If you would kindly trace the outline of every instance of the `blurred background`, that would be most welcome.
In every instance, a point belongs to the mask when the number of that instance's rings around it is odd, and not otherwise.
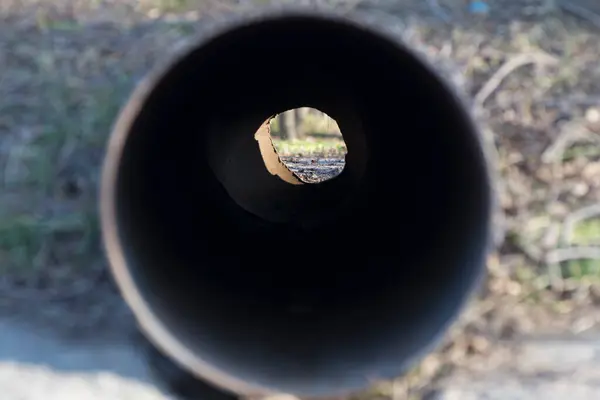
[[[318,155],[324,158],[328,156],[341,158],[347,151],[342,134],[336,121],[325,113],[317,109],[306,107],[286,111],[279,115],[271,121],[271,134],[278,152],[281,156],[302,155]]]
[[[317,109],[306,107],[302,107],[281,113],[271,120],[271,135],[275,148],[284,164],[290,169],[303,181],[307,183],[316,183],[331,179],[340,174],[346,164],[344,158],[347,151],[342,132],[334,119],[325,113]]]
[[[445,337],[442,346],[402,379],[378,384],[361,396],[366,399],[559,399],[600,398],[600,369],[596,354],[600,346],[600,62],[600,3],[596,0],[327,0],[298,2],[308,6],[365,12],[418,49],[452,83],[480,123],[482,135],[495,160],[503,223],[497,227],[498,244],[488,261],[488,275],[481,289],[462,317]],[[114,119],[135,84],[180,41],[190,37],[207,22],[281,0],[0,0],[0,280],[0,317],[26,321],[70,337],[114,334],[130,317],[108,275],[99,240],[96,198],[99,172],[105,145]],[[283,113],[271,122],[275,145],[285,162],[307,180],[315,181],[340,173],[346,148],[336,122],[319,111],[306,108]],[[403,152],[420,150],[389,148],[389,157],[402,157]],[[0,344],[0,366],[6,361]],[[402,126],[402,110],[398,110],[398,126]],[[290,258],[299,249],[290,246]]]

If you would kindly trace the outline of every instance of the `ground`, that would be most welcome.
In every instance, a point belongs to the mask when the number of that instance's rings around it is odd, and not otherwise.
[[[457,89],[479,123],[497,178],[499,199],[502,210],[497,219],[497,250],[489,257],[487,282],[461,319],[447,335],[444,346],[406,377],[393,383],[382,383],[364,395],[370,398],[391,398],[401,391],[408,399],[430,394],[448,376],[459,370],[481,369],[492,360],[506,364],[506,348],[523,337],[546,335],[570,336],[594,332],[600,319],[600,206],[600,67],[596,59],[600,51],[600,7],[595,0],[495,0],[486,15],[470,14],[466,1],[323,0],[316,6],[353,8],[377,18],[420,50]],[[178,41],[190,36],[204,21],[258,6],[259,1],[142,0],[138,1],[80,0],[0,0],[0,151],[0,314],[30,319],[72,335],[115,329],[128,314],[109,278],[99,242],[96,199],[99,168],[112,121],[135,83]],[[287,160],[309,180],[317,173],[330,174],[341,163],[336,159],[323,163],[323,149],[284,143]],[[399,149],[390,149],[392,158]]]

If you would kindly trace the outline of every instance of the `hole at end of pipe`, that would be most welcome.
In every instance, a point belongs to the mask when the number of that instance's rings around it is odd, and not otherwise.
[[[272,174],[277,175],[283,180],[292,184],[309,184],[320,183],[334,178],[341,174],[345,166],[345,157],[347,153],[347,147],[340,129],[336,121],[323,111],[308,106],[288,110],[271,118],[258,129],[257,136],[266,167]],[[260,143],[260,135],[262,129],[264,143]]]

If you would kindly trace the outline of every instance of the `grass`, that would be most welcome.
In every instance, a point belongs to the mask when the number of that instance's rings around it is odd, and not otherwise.
[[[29,79],[34,82],[36,95],[26,110],[18,110],[8,97],[0,101],[0,108],[13,110],[16,120],[34,117],[33,125],[37,128],[33,134],[15,135],[0,143],[6,150],[0,160],[5,166],[0,184],[0,203],[2,207],[0,214],[0,269],[20,272],[37,271],[57,263],[77,263],[85,267],[91,259],[99,256],[93,249],[98,236],[96,196],[99,173],[106,140],[117,115],[134,85],[133,81],[124,74],[116,74],[104,84],[92,85],[77,79],[70,79],[60,69],[61,59],[51,52],[41,52],[26,60],[34,64]],[[340,155],[346,153],[345,143],[340,139],[316,139],[309,135],[305,140],[292,142],[277,140],[276,145],[283,155]],[[64,32],[66,27],[51,21],[45,21],[40,28],[44,32]],[[318,121],[310,121],[311,130],[321,128]],[[76,34],[76,25],[70,25],[67,32]],[[18,130],[21,126],[15,125],[9,128]]]
[[[339,126],[335,120],[325,113],[317,109],[309,109],[309,113],[307,113],[299,124],[299,129],[307,134],[302,139],[290,140],[284,140],[279,137],[280,131],[281,115],[286,113],[280,114],[271,121],[271,132],[274,138],[274,144],[279,154],[283,156],[296,156],[317,157],[321,156],[336,157],[343,157],[347,152],[347,148],[342,136]]]
[[[306,115],[300,124],[302,129],[310,136],[318,135],[337,136],[341,135],[340,129],[336,121],[331,117],[325,113],[317,109],[309,108],[311,112]],[[280,117],[281,113],[271,121],[271,130],[275,135],[279,133]]]
[[[570,278],[585,281],[600,281],[600,260],[592,259],[583,259],[566,262],[563,268],[563,276]],[[600,246],[600,218],[594,218],[578,223],[573,232],[573,244],[583,246]]]
[[[595,218],[587,220],[578,223],[574,230],[573,235],[573,242],[576,244],[585,246],[596,245],[600,245],[600,218]]]
[[[345,143],[341,140],[317,140],[309,138],[302,140],[297,140],[293,141],[274,139],[274,144],[279,154],[283,156],[303,156],[307,157],[320,156],[325,156],[340,157],[347,153],[347,149]]]
[[[27,80],[36,84],[32,89],[36,94],[26,109],[18,109],[10,97],[0,98],[0,109],[9,110],[15,117],[14,125],[8,127],[16,131],[29,124],[36,128],[34,133],[8,136],[8,140],[0,141],[0,147],[6,150],[0,157],[0,161],[4,167],[0,184],[0,266],[3,271],[38,271],[45,266],[66,262],[84,265],[99,254],[91,251],[98,233],[96,198],[99,173],[106,140],[117,115],[134,85],[133,80],[123,73],[116,73],[105,84],[93,85],[81,79],[67,76],[61,69],[62,59],[51,51],[43,51],[29,54],[27,61],[33,65]],[[338,155],[346,153],[345,145],[341,139],[315,139],[309,135],[306,140],[292,142],[277,140],[276,145],[283,155]],[[63,26],[55,21],[43,21],[39,29],[44,32],[77,34],[77,25]],[[311,130],[321,128],[318,121],[310,121]],[[35,121],[18,123],[33,117]],[[18,74],[17,69],[8,72]],[[59,248],[69,248],[66,252]]]
[[[12,119],[7,127],[14,133],[0,143],[0,162],[4,166],[0,186],[0,269],[22,272],[35,271],[55,265],[77,265],[83,267],[99,256],[97,249],[98,231],[96,197],[98,178],[105,142],[117,113],[133,85],[131,80],[117,74],[108,84],[91,84],[83,78],[67,75],[62,70],[67,62],[77,63],[77,59],[66,60],[50,50],[41,49],[36,53],[29,53],[22,61],[30,66],[29,70],[7,70],[7,79],[28,72],[28,90],[36,94],[30,98],[26,110],[16,107],[13,98],[7,97],[0,100],[0,109],[11,110]],[[55,22],[46,21],[39,28],[41,32],[66,32],[77,34],[78,25],[63,26]]]
[[[38,271],[51,265],[49,258],[54,254],[49,245],[61,236],[64,241],[68,236],[71,247],[71,262],[75,261],[74,265],[82,261],[87,257],[97,238],[98,225],[95,216],[91,213],[80,212],[58,217],[40,217],[28,214],[7,217],[0,219],[0,271],[6,271],[10,270],[25,273],[30,270]]]

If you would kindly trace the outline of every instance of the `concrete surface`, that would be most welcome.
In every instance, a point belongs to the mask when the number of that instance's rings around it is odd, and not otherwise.
[[[136,334],[125,329],[118,334],[113,334],[110,339],[65,339],[56,334],[6,319],[0,319],[0,400],[176,400],[174,396],[166,394],[154,377],[150,368],[146,351]],[[510,362],[506,365],[483,373],[461,371],[446,381],[434,400],[591,400],[600,398],[600,340],[592,338],[565,340],[536,339],[521,343]],[[190,400],[222,399],[227,397],[208,396],[191,396]]]
[[[133,343],[133,336],[123,331],[122,337],[115,336],[105,341],[64,340],[49,331],[45,332],[8,320],[0,320],[0,399],[5,400],[144,400],[173,400],[152,383],[153,379],[140,348]]]

